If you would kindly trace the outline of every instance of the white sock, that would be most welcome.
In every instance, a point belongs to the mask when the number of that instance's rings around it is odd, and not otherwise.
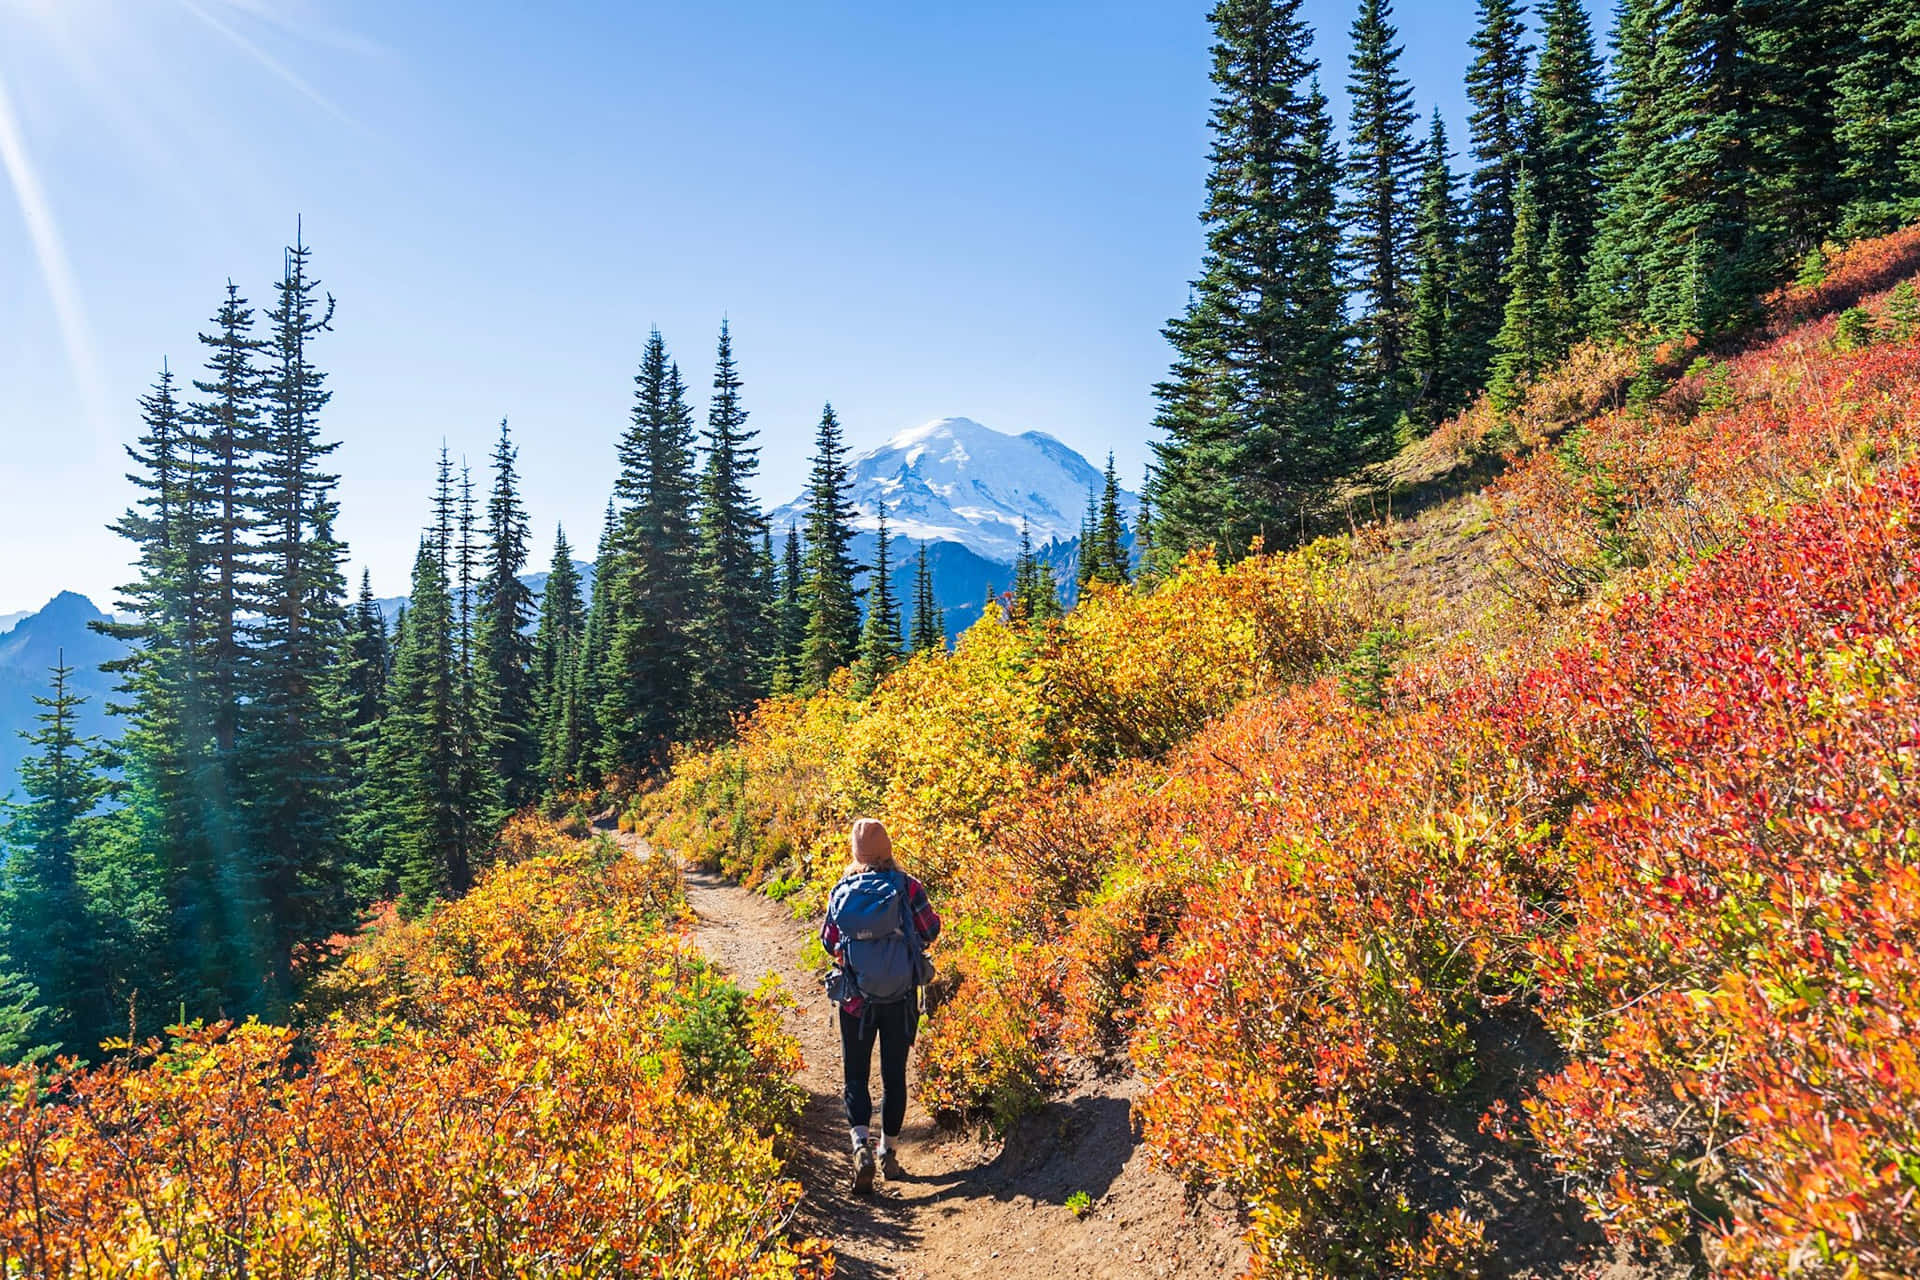
[[[877,1154],[883,1157],[885,1156],[895,1140],[887,1135],[883,1132],[879,1140],[877,1150]]]
[[[853,1126],[851,1130],[853,1148],[856,1153],[865,1147],[869,1140],[869,1126]]]

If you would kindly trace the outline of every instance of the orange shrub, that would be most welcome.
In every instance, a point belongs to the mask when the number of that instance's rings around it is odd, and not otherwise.
[[[824,1276],[830,1265],[823,1245],[787,1240],[785,1227],[799,1188],[783,1180],[773,1142],[793,1112],[794,1049],[769,1008],[746,1001],[660,925],[673,909],[671,868],[611,863],[579,849],[496,872],[466,899],[422,923],[396,925],[349,958],[330,995],[348,1009],[305,1034],[261,1024],[184,1028],[90,1072],[67,1064],[46,1079],[15,1069],[0,1080],[0,1275],[414,1276],[427,1274],[588,1276],[635,1270],[662,1277]]]

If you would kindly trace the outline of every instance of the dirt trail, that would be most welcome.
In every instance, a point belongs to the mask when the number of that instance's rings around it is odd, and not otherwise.
[[[940,1132],[916,1100],[910,1105],[902,1148],[903,1180],[880,1183],[873,1197],[855,1197],[848,1188],[849,1140],[841,1111],[839,1050],[833,1012],[800,957],[813,923],[795,920],[787,908],[711,874],[689,870],[685,876],[697,944],[749,990],[768,974],[778,975],[799,1005],[791,1021],[806,1060],[799,1081],[809,1093],[793,1170],[806,1191],[798,1227],[836,1243],[840,1276],[924,1280],[953,1275],[1054,1278],[1231,1276],[1244,1258],[1231,1208],[1206,1201],[1190,1203],[1177,1181],[1153,1165],[1131,1135],[1131,1082],[1087,1081],[1018,1126],[1004,1145],[987,1145],[972,1137]],[[1078,1190],[1093,1200],[1083,1218],[1067,1210],[1064,1201]]]

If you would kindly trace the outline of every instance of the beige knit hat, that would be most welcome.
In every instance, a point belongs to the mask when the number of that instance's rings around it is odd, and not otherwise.
[[[892,842],[884,826],[878,819],[860,818],[853,823],[850,834],[852,857],[857,864],[866,867],[885,867],[892,863]]]

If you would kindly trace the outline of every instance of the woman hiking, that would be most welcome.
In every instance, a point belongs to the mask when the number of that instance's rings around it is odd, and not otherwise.
[[[923,950],[938,937],[942,924],[921,884],[896,866],[888,833],[880,821],[864,817],[853,824],[849,837],[853,862],[833,891],[819,937],[837,967],[828,980],[828,995],[837,1003],[844,1072],[843,1100],[853,1148],[853,1190],[861,1195],[872,1192],[877,1157],[889,1181],[903,1176],[896,1153],[907,1101],[907,1055],[916,1035],[919,1012],[918,990],[933,976]],[[880,1049],[882,1119],[877,1152],[869,1147],[872,1103],[868,1084],[875,1041]]]

